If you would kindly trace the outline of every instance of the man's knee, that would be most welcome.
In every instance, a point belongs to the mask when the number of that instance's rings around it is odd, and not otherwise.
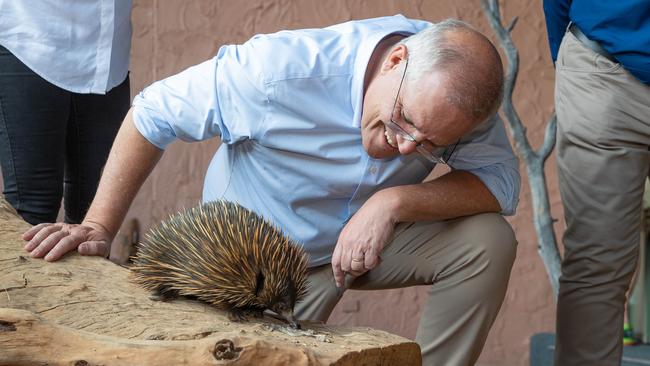
[[[463,229],[464,239],[471,243],[471,245],[478,247],[488,260],[493,261],[501,262],[501,264],[510,267],[514,261],[516,254],[517,241],[512,228],[508,222],[500,215],[495,213],[486,213],[476,215],[466,218],[465,227]]]
[[[591,257],[574,255],[565,256],[560,277],[560,298],[572,294],[577,297],[587,298],[591,296],[598,296],[604,300],[611,300],[620,302],[625,301],[625,295],[628,290],[637,265],[638,256],[637,251],[630,253],[617,253],[611,256],[595,255]]]
[[[493,213],[485,213],[464,218],[459,220],[455,229],[460,240],[465,246],[470,260],[466,260],[471,267],[471,274],[481,273],[486,285],[507,283],[516,254],[517,241],[510,225],[501,215]]]

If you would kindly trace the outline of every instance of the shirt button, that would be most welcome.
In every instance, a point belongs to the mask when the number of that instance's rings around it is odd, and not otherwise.
[[[378,172],[377,171],[376,165],[375,167],[374,165],[370,167],[369,170],[370,174],[374,174]]]

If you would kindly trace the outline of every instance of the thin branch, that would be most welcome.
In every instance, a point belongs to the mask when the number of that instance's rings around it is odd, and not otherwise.
[[[508,26],[504,28],[497,0],[480,0],[490,24],[506,56],[508,66],[504,82],[504,94],[502,109],[504,116],[510,127],[510,131],[519,154],[523,159],[527,169],[533,207],[533,219],[538,241],[538,250],[545,266],[554,295],[557,296],[559,288],[559,278],[561,263],[553,225],[554,221],[550,214],[550,206],[544,171],[544,163],[552,151],[555,144],[556,122],[555,115],[552,116],[547,126],[543,143],[539,150],[535,151],[531,146],[526,136],[526,130],[514,107],[512,98],[518,72],[519,59],[518,52],[511,38],[511,33],[515,26],[518,18],[514,17]]]
[[[546,126],[543,145],[539,148],[539,156],[545,161],[549,157],[555,146],[556,139],[557,123],[556,115],[554,112]]]
[[[519,18],[517,17],[519,16],[515,16],[507,27],[507,29],[506,27],[508,33],[511,34],[511,33],[517,22]]]
[[[518,52],[512,41],[509,31],[504,28],[499,10],[498,2],[493,0],[481,0],[482,7],[486,11],[489,22],[506,56],[508,66],[504,83],[504,96],[502,106],[503,112],[510,127],[511,134],[521,154],[528,164],[534,156],[534,152],[526,137],[526,131],[513,105],[512,96],[518,72],[518,67],[519,61]]]

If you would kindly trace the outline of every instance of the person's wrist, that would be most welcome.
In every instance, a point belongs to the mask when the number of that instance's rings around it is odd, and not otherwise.
[[[112,232],[109,228],[108,230],[107,226],[100,222],[91,218],[86,218],[81,224],[82,226],[86,226],[92,228],[93,230],[101,232],[108,240],[109,244],[117,234],[117,232]]]
[[[387,218],[391,224],[395,225],[401,221],[401,208],[402,198],[398,189],[391,188],[387,188],[378,192],[371,198],[378,206],[381,210],[381,212],[385,213]]]

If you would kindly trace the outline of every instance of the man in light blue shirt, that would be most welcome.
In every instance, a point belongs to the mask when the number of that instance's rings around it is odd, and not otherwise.
[[[514,214],[519,192],[518,163],[511,150],[500,121],[493,117],[501,99],[503,73],[498,53],[485,37],[462,22],[451,20],[434,24],[397,16],[349,22],[322,29],[295,30],[255,36],[243,45],[222,46],[216,57],[148,87],[136,99],[115,144],[96,198],[84,223],[79,226],[53,224],[37,226],[24,235],[31,255],[53,261],[76,247],[80,253],[105,255],[131,200],[167,145],[177,139],[194,142],[220,135],[222,143],[209,166],[204,185],[203,201],[223,199],[240,203],[275,223],[291,238],[303,244],[310,257],[310,290],[306,300],[296,307],[298,318],[326,320],[343,291],[339,288],[372,289],[432,284],[429,306],[423,313],[417,338],[422,348],[425,364],[471,364],[477,359],[503,299],[516,246],[512,230],[499,214]],[[451,172],[429,182],[422,183],[437,163],[450,165]]]

